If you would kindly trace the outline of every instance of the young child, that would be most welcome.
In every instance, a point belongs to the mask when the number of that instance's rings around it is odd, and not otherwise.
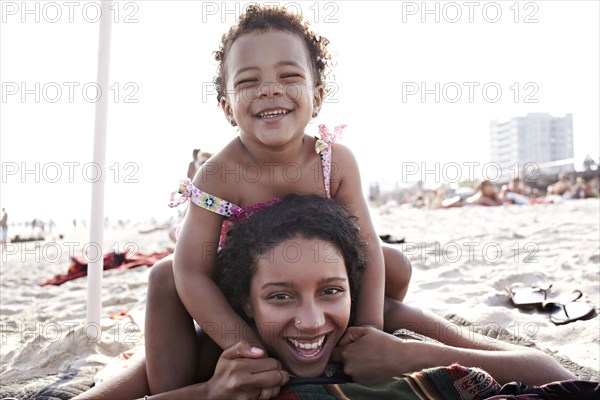
[[[410,264],[399,250],[389,247],[383,250],[372,224],[362,190],[358,166],[350,150],[334,142],[340,131],[330,134],[325,127],[320,127],[321,139],[305,134],[308,122],[319,114],[324,98],[324,79],[329,57],[326,39],[310,32],[299,16],[291,14],[280,8],[251,6],[223,38],[220,50],[214,55],[219,64],[216,82],[219,104],[231,125],[239,127],[239,135],[201,167],[193,182],[183,180],[177,198],[171,198],[173,207],[189,199],[195,204],[190,206],[177,241],[174,259],[162,261],[152,268],[148,290],[146,330],[147,371],[152,394],[191,384],[195,380],[198,355],[190,351],[196,339],[194,321],[224,350],[243,339],[264,349],[256,333],[230,308],[226,297],[231,294],[221,292],[213,279],[219,272],[213,268],[219,244],[229,226],[243,220],[255,210],[271,205],[287,194],[315,194],[336,200],[350,209],[358,218],[358,223],[367,242],[367,267],[361,281],[362,290],[356,312],[356,325],[382,329],[384,294],[401,301],[406,293],[411,273]],[[160,284],[168,280],[164,274],[173,274],[176,287]],[[162,351],[165,342],[173,344],[168,351]]]

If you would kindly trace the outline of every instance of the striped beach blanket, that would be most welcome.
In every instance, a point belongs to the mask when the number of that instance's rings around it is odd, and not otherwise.
[[[499,391],[501,387],[489,374],[479,368],[468,368],[456,364],[446,367],[440,367],[428,369],[389,380],[379,385],[367,387],[354,383],[312,385],[308,384],[287,386],[281,392],[276,400],[298,400],[302,399],[313,400],[377,399],[385,400],[409,399],[407,400],[434,399],[463,400],[472,399],[484,399],[493,395]]]
[[[516,400],[553,399],[591,400],[600,398],[600,386],[599,382],[583,381],[569,381],[555,382],[537,387],[531,387],[515,382],[501,386],[486,372],[477,368],[468,368],[455,364],[447,367],[438,367],[408,374],[402,377],[391,379],[379,385],[367,387],[354,383],[332,384],[313,384],[291,385],[284,387],[277,398],[277,400],[396,400],[473,400],[484,399],[489,400],[512,399]]]
[[[278,400],[289,400],[304,399],[311,400],[364,399],[375,400],[395,399],[485,399],[489,400],[510,399],[518,400],[541,399],[552,399],[595,400],[600,398],[600,387],[598,371],[578,365],[567,359],[552,355],[566,368],[577,376],[579,380],[557,382],[535,387],[527,386],[518,382],[508,383],[501,387],[485,372],[479,369],[456,365],[428,369],[389,380],[379,385],[368,387],[352,383],[336,383],[348,380],[335,373],[325,375],[332,378],[325,382],[309,383],[304,379],[291,379],[289,384],[281,390]],[[24,381],[0,382],[0,397],[15,397],[20,400],[67,400],[88,389],[100,378],[106,378],[111,375],[97,374],[97,366],[87,366],[80,369],[73,368],[53,374]],[[524,342],[507,331],[499,329],[490,331],[478,331],[492,338],[536,348],[534,343]],[[105,372],[118,371],[127,366],[116,362],[120,359],[127,361],[132,359],[132,354],[117,358],[112,368],[108,368]],[[468,321],[453,315],[446,318],[458,324],[468,326]],[[143,327],[137,311],[133,315],[129,314],[134,322],[139,322]],[[395,335],[406,334],[398,330]]]

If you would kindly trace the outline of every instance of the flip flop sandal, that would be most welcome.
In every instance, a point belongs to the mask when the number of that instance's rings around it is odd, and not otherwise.
[[[591,304],[584,302],[575,302],[565,303],[567,304],[552,303],[550,319],[554,324],[559,325],[573,322],[586,317],[592,313],[594,309]]]
[[[545,310],[550,310],[550,319],[554,324],[559,325],[568,323],[587,317],[595,310],[591,304],[584,302],[575,301],[582,297],[582,292],[579,290],[574,290],[572,293],[560,296],[543,302],[542,307]]]
[[[406,241],[404,237],[397,238],[389,234],[385,234],[383,235],[379,235],[379,237],[384,243],[391,244],[401,244],[406,242],[404,241]]]
[[[541,285],[522,286],[521,284],[513,284],[505,288],[513,304],[518,307],[527,307],[542,306],[547,299],[547,293],[552,286],[551,284]]]
[[[579,290],[575,290],[571,293],[561,295],[544,301],[540,306],[544,309],[550,309],[554,306],[559,305],[563,305],[569,303],[575,302],[582,297],[583,293]]]

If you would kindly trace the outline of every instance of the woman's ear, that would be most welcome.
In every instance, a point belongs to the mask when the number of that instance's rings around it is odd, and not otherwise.
[[[252,307],[250,303],[249,299],[248,299],[243,302],[242,306],[245,313],[248,318],[253,319],[253,312]]]

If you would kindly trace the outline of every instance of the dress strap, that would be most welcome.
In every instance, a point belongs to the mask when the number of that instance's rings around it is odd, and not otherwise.
[[[347,125],[340,125],[335,127],[332,134],[325,125],[321,124],[319,127],[319,131],[320,139],[317,139],[315,146],[316,153],[320,155],[323,171],[325,189],[327,198],[331,198],[330,190],[331,170],[331,152],[332,146],[341,136]]]
[[[238,215],[242,210],[239,206],[210,194],[203,191],[192,184],[191,180],[188,179],[184,179],[180,181],[178,190],[172,193],[170,198],[169,207],[173,208],[178,206],[189,199],[195,204],[209,211],[216,213],[225,217],[229,217],[233,215]]]

